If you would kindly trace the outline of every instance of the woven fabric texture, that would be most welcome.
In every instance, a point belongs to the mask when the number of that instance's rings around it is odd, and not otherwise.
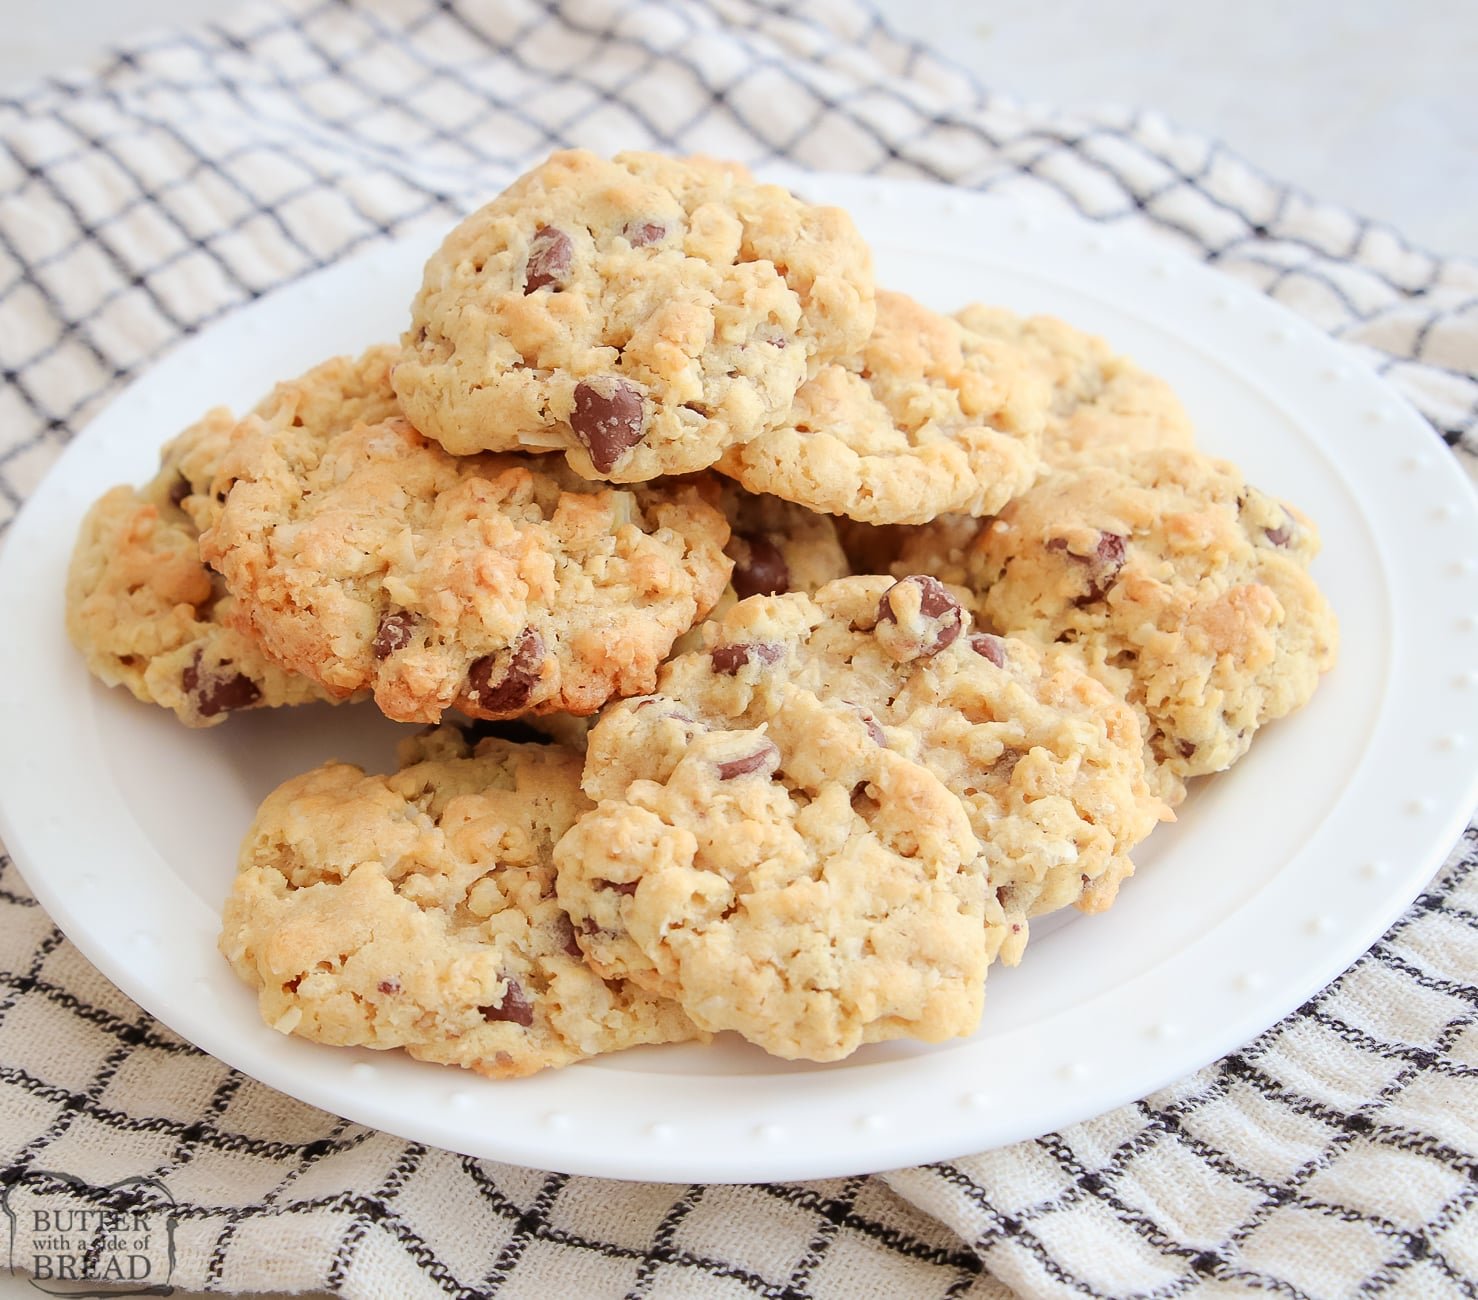
[[[821,1183],[732,1187],[610,1183],[480,1162],[370,1131],[285,1098],[187,1046],[107,983],[55,929],[7,858],[0,867],[0,1157],[8,1215],[29,1198],[114,1210],[155,1206],[153,1178],[174,1197],[174,1285],[198,1289],[329,1290],[348,1296],[922,1297],[1475,1295],[1478,1282],[1478,836],[1471,827],[1445,868],[1399,924],[1340,980],[1243,1050],[1141,1102],[1037,1141],[923,1168]],[[68,440],[107,399],[180,340],[258,296],[416,223],[451,221],[556,145],[703,151],[750,162],[941,179],[1135,228],[1259,288],[1355,348],[1425,414],[1470,470],[1478,461],[1478,264],[1429,256],[1388,230],[1272,182],[1217,145],[1144,112],[1051,113],[988,93],[956,67],[894,34],[854,0],[364,0],[251,6],[223,25],[139,40],[98,66],[0,99],[0,521],[12,516]]]

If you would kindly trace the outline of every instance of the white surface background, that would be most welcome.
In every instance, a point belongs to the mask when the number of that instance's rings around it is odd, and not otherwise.
[[[1110,100],[1157,109],[1175,121],[1218,137],[1267,173],[1391,224],[1410,239],[1434,251],[1478,256],[1478,8],[1468,0],[1249,0],[1230,7],[1162,0],[878,0],[896,28],[948,50],[993,89],[1062,107]],[[0,89],[95,58],[108,42],[160,25],[203,21],[236,7],[228,0],[49,0],[14,7],[0,54]],[[0,1300],[39,1294],[26,1282],[0,1275]]]

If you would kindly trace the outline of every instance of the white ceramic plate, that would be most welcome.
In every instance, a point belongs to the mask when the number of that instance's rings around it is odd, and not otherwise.
[[[218,909],[231,880],[238,841],[262,796],[279,781],[334,755],[388,770],[397,729],[366,708],[250,712],[202,734],[91,680],[63,635],[63,577],[79,516],[108,485],[149,477],[159,443],[217,401],[244,408],[274,382],[327,355],[395,336],[436,233],[378,249],[275,294],[190,341],[127,392],[73,444],[13,527],[0,567],[0,601],[12,633],[0,642],[0,830],[36,893],[63,930],[115,983],[186,1038],[265,1083],[354,1120],[469,1154],[564,1171],[630,1178],[716,1181],[803,1178],[871,1171],[973,1152],[1042,1133],[1139,1097],[1249,1040],[1342,971],[1405,909],[1457,836],[1478,794],[1478,508],[1470,487],[1429,427],[1342,349],[1260,296],[1199,266],[1107,230],[942,188],[853,178],[804,178],[806,194],[848,206],[876,250],[879,278],[944,309],[978,298],[1057,315],[1103,335],[1177,386],[1208,450],[1234,457],[1257,483],[1298,503],[1320,523],[1326,545],[1315,571],[1342,620],[1343,654],[1308,709],[1266,730],[1238,768],[1195,789],[1176,825],[1160,829],[1137,857],[1141,868],[1109,914],[1040,925],[1023,966],[991,973],[984,1025],[973,1038],[945,1045],[878,1044],[830,1066],[783,1063],[741,1043],[642,1049],[516,1082],[493,1082],[389,1054],[324,1048],[271,1032],[215,949]]]

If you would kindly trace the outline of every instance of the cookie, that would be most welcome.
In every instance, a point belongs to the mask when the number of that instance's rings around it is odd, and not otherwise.
[[[378,777],[346,764],[332,762],[282,785],[265,800],[242,846],[238,873],[224,910],[220,948],[240,976],[257,991],[261,1015],[275,1029],[326,1044],[405,1049],[411,1056],[501,1077],[518,1076],[638,1044],[680,1041],[701,1036],[676,1007],[626,982],[601,980],[582,961],[568,919],[553,896],[552,846],[587,805],[579,789],[580,757],[553,745],[527,745],[487,738],[471,748],[454,727],[412,742],[399,773]]]
[[[655,696],[612,704],[590,734],[583,788],[597,804],[556,847],[560,894],[592,965],[675,998],[706,1029],[732,1028],[780,1056],[836,1060],[864,1042],[908,1035],[931,1041],[971,1031],[978,1016],[984,967],[994,956],[1018,957],[1029,916],[1071,902],[1104,907],[1131,866],[1127,849],[1151,829],[1160,810],[1144,786],[1138,731],[1131,713],[1062,656],[975,633],[958,598],[930,580],[859,577],[835,581],[814,594],[750,598],[709,624],[706,649],[668,663]]]
[[[735,563],[729,586],[737,599],[795,592],[812,593],[828,583],[849,574],[849,564],[841,546],[833,519],[774,496],[747,492],[732,482],[725,483],[719,500],[732,529],[726,552]]]
[[[810,592],[852,572],[832,517],[818,514],[777,497],[748,492],[726,479],[718,499],[732,530],[725,552],[735,564],[729,584],[708,616],[719,617],[740,600],[756,594],[784,594],[791,591]],[[674,653],[686,653],[702,646],[701,624],[680,638],[673,647]]]
[[[163,448],[159,473],[144,487],[117,486],[95,503],[82,522],[70,565],[66,590],[67,631],[93,675],[109,686],[124,685],[137,699],[171,709],[186,726],[215,726],[239,709],[299,704],[328,697],[315,684],[272,663],[254,641],[231,624],[232,601],[219,579],[200,559],[198,519],[209,517],[216,506],[208,487],[236,432],[237,421],[228,410],[218,407]]]
[[[1158,763],[1179,780],[1224,770],[1245,752],[1258,728],[1304,705],[1336,655],[1338,625],[1306,567],[1318,548],[1318,533],[1303,515],[1250,486],[1233,464],[1192,452],[1162,450],[1139,453],[1113,464],[1051,475],[1000,513],[963,552],[968,581],[980,596],[980,615],[999,631],[1075,646],[1106,681],[1118,680],[1147,720],[1149,743]]]
[[[454,458],[398,416],[373,422],[341,418],[330,404],[311,417],[250,419],[217,478],[229,493],[216,524],[202,536],[202,553],[223,575],[235,598],[234,616],[277,660],[340,696],[368,688],[389,718],[433,723],[452,705],[471,716],[494,718],[558,711],[589,715],[612,695],[647,692],[672,642],[712,607],[729,579],[728,524],[696,483],[621,488],[588,482],[551,458],[506,453]],[[389,350],[373,349],[356,362],[365,383],[389,397]]]
[[[609,161],[584,151],[558,152],[454,229],[427,264],[395,374],[396,391],[411,422],[456,454],[524,447],[562,452],[577,474],[620,482],[638,482],[708,467],[727,449],[784,418],[798,389],[820,364],[859,349],[873,324],[871,256],[845,212],[803,203],[780,187],[758,184],[740,167],[701,158],[683,160],[626,152]]]
[[[1044,469],[1069,468],[1161,446],[1192,449],[1192,423],[1169,386],[1112,351],[1103,341],[1047,316],[1023,317],[1006,309],[975,304],[956,313],[954,318],[981,337],[994,339],[1015,351],[1018,366],[1047,385],[1048,398],[1039,445]],[[872,524],[839,518],[838,533],[855,573],[930,573],[949,583],[965,583],[961,551],[979,529],[971,515],[943,512],[921,527]]]
[[[787,421],[726,453],[718,467],[752,491],[773,494],[815,510],[873,524],[923,523],[944,512],[990,515],[1033,482],[1041,467],[1038,444],[1048,402],[1048,384],[1015,345],[975,333],[898,293],[878,292],[876,325],[865,346],[854,356],[826,366],[799,391]]]
[[[1193,448],[1194,436],[1190,419],[1170,386],[1111,349],[1105,341],[1048,316],[1024,317],[1007,309],[973,304],[956,313],[954,318],[973,333],[1011,346],[1049,387],[1050,399],[1040,442],[1041,459],[1051,469],[1070,468],[1158,447]]]

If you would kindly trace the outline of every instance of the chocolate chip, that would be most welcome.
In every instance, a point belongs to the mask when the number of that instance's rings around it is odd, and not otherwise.
[[[203,719],[255,705],[261,698],[260,688],[251,678],[242,673],[214,676],[201,673],[201,653],[197,651],[192,661],[183,671],[181,681],[183,691],[194,699],[195,710]]]
[[[379,993],[387,995],[393,995],[401,992],[401,985],[397,979],[386,979],[379,982],[377,986]]]
[[[1046,549],[1068,553],[1069,557],[1087,568],[1088,589],[1084,595],[1076,598],[1075,603],[1080,606],[1101,600],[1118,575],[1125,561],[1127,537],[1119,534],[1101,531],[1092,554],[1080,555],[1069,550],[1067,540],[1060,537],[1049,538]]]
[[[888,650],[895,658],[908,659],[935,656],[955,641],[963,627],[963,610],[959,602],[938,579],[928,575],[911,575],[895,583],[883,595],[878,605],[877,620],[879,624],[898,624],[898,616],[893,607],[892,598],[904,586],[913,586],[919,590],[919,614],[926,623],[917,636],[901,638],[890,635]]]
[[[711,660],[714,671],[735,676],[741,667],[753,660],[765,664],[777,663],[783,656],[783,648],[773,643],[742,643],[737,645],[721,646],[711,651]]]
[[[737,532],[734,536],[736,555],[731,581],[737,595],[742,599],[755,595],[785,594],[790,588],[790,574],[784,555],[775,543],[763,535]]]
[[[1120,572],[1125,561],[1127,539],[1122,535],[1106,532],[1101,535],[1092,559],[1093,565],[1087,599],[1092,601],[1101,599]]]
[[[547,226],[539,226],[530,242],[524,287],[525,296],[545,286],[563,287],[571,265],[573,249],[569,236],[559,229]]]
[[[666,225],[658,222],[629,222],[623,230],[623,234],[632,247],[641,247],[651,245],[664,239],[667,233]]]
[[[1291,529],[1284,525],[1264,530],[1266,538],[1277,547],[1287,547],[1292,537]]]
[[[719,780],[726,781],[765,770],[773,770],[779,759],[779,749],[771,742],[767,740],[752,753],[739,758],[718,763]]]
[[[570,418],[571,428],[586,448],[597,471],[607,474],[624,454],[643,439],[645,428],[645,411],[642,393],[636,386],[621,378],[605,376],[581,381],[574,390],[574,406]]]
[[[578,959],[583,958],[583,953],[578,944],[573,924],[566,914],[561,913],[558,918],[556,927],[560,938],[562,950],[568,955]]]
[[[887,743],[886,735],[875,715],[869,710],[850,701],[843,701],[856,711],[861,718],[872,740],[881,747],[886,747]]]
[[[531,1026],[533,1022],[533,1008],[527,999],[522,988],[515,980],[509,979],[502,1002],[498,1005],[479,1006],[478,1010],[488,1023],[509,1022],[525,1027]]]
[[[1190,759],[1195,753],[1197,748],[1196,743],[1184,740],[1178,740],[1176,743],[1176,748],[1182,758]]]
[[[968,644],[974,652],[984,657],[999,668],[1004,668],[1006,664],[1006,657],[1003,645],[999,637],[984,633],[971,636]]]
[[[628,896],[634,895],[638,889],[640,883],[636,881],[624,882],[618,882],[602,880],[596,887],[602,890],[613,892]]]
[[[186,497],[192,494],[193,488],[190,482],[183,473],[179,473],[169,491],[169,501],[178,508]]]
[[[383,660],[393,653],[405,647],[411,641],[415,618],[408,610],[393,610],[382,615],[372,646],[374,657],[378,660]]]
[[[487,716],[516,714],[527,706],[539,678],[539,668],[545,657],[545,647],[541,636],[533,628],[525,628],[515,643],[505,663],[500,664],[501,655],[488,655],[475,660],[468,670],[467,685],[464,697],[468,706]]]

